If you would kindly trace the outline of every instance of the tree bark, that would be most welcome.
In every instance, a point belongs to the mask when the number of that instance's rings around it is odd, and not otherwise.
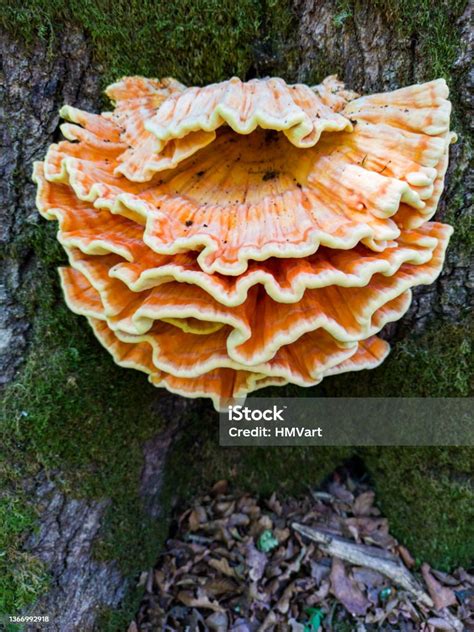
[[[29,485],[29,492],[40,509],[39,529],[29,537],[24,547],[45,564],[51,577],[49,589],[34,605],[35,616],[41,613],[49,615],[51,623],[50,629],[60,632],[78,631],[85,632],[96,628],[97,615],[101,608],[117,609],[137,578],[126,577],[120,570],[117,560],[107,562],[97,561],[94,556],[94,547],[98,540],[106,511],[111,501],[106,498],[95,500],[79,498],[61,491],[54,479],[61,479],[61,472],[48,472],[48,476],[42,471]],[[159,401],[168,417],[167,427],[143,445],[143,464],[139,492],[147,515],[158,521],[162,516],[160,495],[167,453],[179,430],[178,420],[182,418],[186,404],[171,396],[165,396]],[[179,412],[171,417],[169,411]],[[31,626],[31,632],[38,628]]]
[[[26,289],[34,279],[35,257],[31,248],[23,249],[21,245],[22,240],[39,222],[35,204],[35,186],[31,179],[33,161],[42,159],[49,145],[59,138],[59,108],[65,103],[77,103],[78,107],[93,111],[97,111],[100,95],[100,69],[92,63],[91,48],[83,32],[77,28],[66,31],[59,41],[59,49],[51,53],[46,42],[39,39],[31,50],[7,31],[0,32],[0,53],[1,63],[0,86],[0,135],[2,151],[0,158],[0,237],[5,253],[1,274],[0,345],[0,375],[3,382],[11,380],[24,357],[32,323],[26,314],[25,304],[20,297],[21,291]]]
[[[58,47],[51,55],[46,42],[38,40],[31,50],[9,32],[0,33],[1,71],[0,95],[1,101],[0,211],[1,219],[1,238],[6,254],[3,261],[0,318],[0,374],[4,383],[11,380],[25,359],[34,316],[28,313],[22,295],[35,279],[36,260],[32,247],[23,247],[23,239],[40,221],[35,208],[35,188],[31,181],[32,162],[43,157],[49,144],[59,138],[59,108],[64,102],[90,111],[99,111],[102,70],[94,61],[92,44],[80,27],[69,28],[57,41]],[[51,588],[34,612],[48,612],[56,622],[53,629],[85,632],[94,629],[98,607],[117,607],[126,593],[131,580],[122,576],[115,562],[99,563],[94,560],[92,550],[99,533],[108,499],[79,500],[59,490],[53,479],[42,472],[30,484],[30,492],[42,507],[39,531],[27,540],[27,548],[46,562],[52,576]],[[416,32],[408,36],[395,32],[390,21],[376,3],[363,3],[340,25],[336,21],[337,3],[327,0],[294,0],[299,23],[293,38],[301,61],[296,73],[301,81],[322,80],[321,67],[329,74],[337,71],[350,88],[364,93],[391,89],[426,79]],[[450,247],[444,271],[433,286],[416,288],[412,308],[399,324],[390,327],[387,338],[400,338],[408,329],[422,332],[439,317],[458,322],[472,298],[473,281],[467,256],[460,247]],[[143,446],[143,469],[141,493],[149,515],[160,516],[159,492],[167,453],[183,411],[197,405],[169,395],[163,401],[163,414],[168,416],[170,427]],[[437,217],[442,220],[455,201],[457,210],[455,220],[461,221],[468,216],[472,192],[467,183],[470,154],[469,144],[461,132],[459,141],[452,149],[452,159],[447,178],[447,186]],[[460,46],[454,69],[456,104],[463,132],[473,127],[473,109],[470,99],[473,81],[469,71],[472,60],[472,44],[469,27],[470,6],[459,20]]]

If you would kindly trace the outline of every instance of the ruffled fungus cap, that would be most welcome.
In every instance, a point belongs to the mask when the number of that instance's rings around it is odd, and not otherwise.
[[[441,270],[451,227],[429,220],[435,212],[443,187],[450,144],[456,137],[449,129],[450,104],[444,79],[361,98],[332,76],[316,87],[286,84],[281,78],[257,79],[244,83],[237,78],[200,88],[186,88],[171,78],[159,81],[130,76],[107,89],[115,111],[95,116],[65,105],[60,114],[69,121],[61,127],[67,140],[51,146],[44,162],[35,164],[38,209],[45,218],[59,221],[58,238],[68,254],[70,267],[60,269],[65,299],[72,310],[87,317],[96,335],[119,364],[147,372],[153,384],[190,397],[211,396],[217,408],[260,387],[291,382],[305,386],[316,384],[326,375],[376,366],[388,354],[388,345],[375,336],[386,323],[399,319],[409,307],[412,287],[433,282]]]

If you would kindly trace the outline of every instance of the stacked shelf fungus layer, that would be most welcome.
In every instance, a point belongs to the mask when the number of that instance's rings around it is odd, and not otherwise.
[[[441,270],[452,227],[431,220],[441,195],[453,134],[449,130],[450,107],[445,81],[439,80],[386,93],[360,97],[329,76],[320,86],[290,85],[277,78],[242,82],[236,79],[200,88],[186,88],[172,79],[157,81],[131,76],[106,90],[116,109],[98,116],[67,106],[62,109],[64,141],[51,146],[44,161],[35,164],[34,178],[38,186],[37,204],[42,216],[59,224],[58,238],[68,254],[70,266],[59,269],[68,307],[87,318],[96,335],[120,365],[144,371],[152,383],[189,397],[210,396],[218,409],[260,387],[293,383],[303,386],[315,385],[327,375],[376,367],[390,351],[387,343],[377,336],[385,324],[399,319],[409,308],[413,286],[432,283]]]

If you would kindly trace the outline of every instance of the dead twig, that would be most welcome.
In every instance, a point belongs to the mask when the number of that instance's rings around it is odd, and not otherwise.
[[[412,594],[420,601],[429,607],[433,607],[433,603],[430,597],[424,591],[409,571],[400,563],[398,559],[384,551],[364,545],[360,545],[339,537],[330,535],[321,530],[296,523],[292,523],[292,528],[305,537],[317,543],[324,552],[353,564],[373,569],[381,573]]]

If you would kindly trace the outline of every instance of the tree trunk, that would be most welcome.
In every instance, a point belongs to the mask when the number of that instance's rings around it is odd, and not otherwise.
[[[35,254],[32,248],[22,248],[23,242],[38,224],[35,202],[35,186],[31,180],[33,160],[42,159],[49,145],[59,138],[59,108],[65,103],[77,103],[78,107],[94,111],[98,109],[101,88],[99,68],[92,63],[90,46],[83,32],[77,28],[63,34],[59,42],[59,49],[50,54],[47,42],[37,39],[33,49],[28,48],[12,34],[4,30],[0,33],[1,73],[1,143],[2,147],[0,193],[1,240],[7,254],[2,271],[2,297],[4,301],[0,314],[0,343],[2,352],[0,370],[3,381],[10,381],[24,356],[32,323],[27,314],[28,307],[20,296],[23,289],[35,282]]]
[[[1,135],[2,144],[0,190],[1,238],[5,248],[0,326],[0,373],[5,384],[19,374],[32,351],[31,342],[38,306],[29,297],[40,283],[44,267],[37,252],[36,235],[42,222],[35,211],[35,188],[31,181],[32,162],[43,157],[49,144],[60,138],[58,110],[64,102],[89,111],[100,110],[103,69],[97,61],[94,42],[79,20],[77,26],[63,25],[51,51],[47,40],[37,37],[32,46],[26,46],[13,28],[1,30]],[[261,41],[250,54],[248,75],[281,74],[288,79],[315,83],[336,71],[351,89],[366,93],[391,89],[432,78],[426,56],[434,53],[423,42],[423,31],[398,29],[386,3],[336,2],[329,0],[294,0],[295,16],[282,43],[270,27],[272,10],[269,6],[262,22]],[[52,579],[48,591],[34,607],[34,614],[48,613],[55,622],[51,629],[86,632],[96,627],[99,608],[117,608],[127,595],[133,580],[121,572],[116,560],[96,561],[93,548],[99,538],[105,513],[111,502],[109,498],[80,498],[60,485],[64,474],[60,468],[49,472],[40,463],[34,476],[24,480],[24,488],[39,510],[39,529],[24,542],[25,548],[45,562]],[[467,7],[462,14],[454,16],[456,36],[454,62],[450,78],[456,112],[455,128],[461,138],[452,149],[452,158],[447,178],[447,187],[437,217],[466,228],[472,191],[467,184],[471,148],[467,134],[472,125],[472,75],[468,73],[472,58],[468,16],[472,7]],[[461,234],[453,239],[442,275],[433,286],[416,288],[412,308],[400,323],[391,326],[385,336],[396,341],[414,333],[422,334],[438,322],[460,323],[472,296],[472,282],[465,240]],[[156,400],[167,427],[144,442],[140,488],[136,491],[142,498],[146,514],[156,521],[160,519],[160,493],[164,465],[172,440],[185,416],[199,410],[203,404],[156,394]],[[228,75],[234,71],[230,60]]]

